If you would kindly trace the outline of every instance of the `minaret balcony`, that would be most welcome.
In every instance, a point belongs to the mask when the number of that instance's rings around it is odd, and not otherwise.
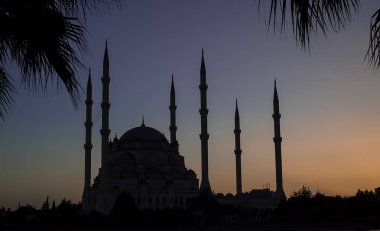
[[[100,129],[100,132],[102,136],[105,135],[107,135],[107,137],[110,133],[110,129]]]
[[[171,131],[176,131],[177,130],[177,126],[170,126],[169,129]]]
[[[209,139],[209,135],[207,132],[206,134],[202,133],[200,135],[200,139],[202,140],[206,139],[207,141]]]
[[[242,154],[242,150],[238,149],[240,150],[234,150],[235,155],[241,155]]]
[[[273,140],[275,143],[280,142],[282,142],[282,137],[274,137]]]
[[[110,103],[108,102],[102,102],[101,104],[101,108],[104,109],[109,109],[110,107]]]
[[[84,144],[84,148],[87,149],[92,149],[93,145],[91,144]]]
[[[280,119],[281,118],[281,114],[279,113],[274,113],[276,114],[272,114],[273,119]]]
[[[200,86],[199,84],[199,89],[202,90],[207,90],[208,89],[208,85],[206,84],[201,84]]]
[[[234,133],[236,134],[240,134],[241,133],[241,129],[234,129]]]
[[[207,116],[208,112],[208,109],[200,109],[199,112],[201,115],[206,114]]]

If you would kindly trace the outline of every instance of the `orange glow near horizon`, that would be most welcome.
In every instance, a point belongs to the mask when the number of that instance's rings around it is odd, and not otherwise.
[[[199,93],[199,72],[202,48],[204,48],[208,88],[207,92],[209,147],[209,173],[211,186],[215,193],[235,193],[234,117],[236,97],[239,103],[241,134],[243,192],[269,184],[272,190],[276,189],[273,135],[273,81],[276,76],[280,104],[282,145],[282,160],[284,189],[287,196],[304,185],[309,187],[314,193],[318,190],[328,195],[354,195],[358,189],[372,190],[380,185],[380,77],[380,71],[369,68],[363,60],[368,45],[369,21],[374,9],[380,8],[380,1],[365,1],[360,11],[345,30],[338,33],[329,33],[327,38],[321,37],[313,38],[310,53],[302,51],[296,44],[290,31],[282,37],[268,32],[265,22],[256,12],[256,8],[251,0],[229,1],[205,1],[148,0],[128,2],[128,7],[99,16],[88,16],[88,54],[82,62],[91,68],[93,89],[92,170],[92,180],[96,177],[100,168],[101,82],[104,43],[107,38],[110,66],[110,126],[112,139],[116,133],[119,137],[126,131],[141,124],[141,116],[145,115],[145,124],[152,127],[169,136],[169,96],[172,72],[174,76],[177,110],[177,136],[180,154],[184,156],[186,167],[194,170],[201,180]],[[56,202],[64,198],[77,202],[81,200],[84,178],[84,134],[85,106],[80,104],[78,110],[74,109],[66,93],[35,94],[20,89],[9,117],[0,127],[0,206],[16,208],[19,202],[23,204],[29,203],[39,208],[47,196]],[[78,79],[84,87],[88,75],[87,70],[79,70]],[[10,72],[18,74],[18,69]]]

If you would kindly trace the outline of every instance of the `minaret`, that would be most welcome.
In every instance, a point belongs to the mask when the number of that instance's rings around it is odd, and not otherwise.
[[[109,61],[108,54],[107,41],[106,44],[103,62],[103,77],[101,78],[103,87],[102,100],[101,106],[102,110],[102,127],[100,131],[102,137],[101,150],[101,165],[103,169],[106,168],[106,155],[108,154],[109,148],[109,136],[110,132],[109,125],[109,110],[110,106],[109,99],[109,84],[110,80],[109,73]]]
[[[235,127],[234,131],[235,137],[235,148],[234,152],[236,157],[236,190],[237,194],[241,194],[242,192],[242,185],[241,166],[241,154],[242,152],[240,142],[240,135],[241,131],[240,126],[240,121],[238,107],[237,101],[236,99],[235,118]]]
[[[175,91],[173,77],[173,73],[172,75],[171,87],[170,96],[170,103],[169,107],[170,111],[170,128],[169,126],[170,134],[170,141],[171,145],[173,148],[177,153],[179,152],[178,147],[178,142],[176,138],[176,132],[177,128],[176,123],[176,109],[177,107],[175,103]]]
[[[274,82],[274,91],[273,106],[274,112],[272,116],[273,116],[274,122],[274,136],[273,140],[275,145],[275,154],[276,176],[276,191],[277,195],[281,198],[286,198],[283,188],[282,174],[282,170],[281,149],[281,145],[282,139],[280,131],[280,121],[281,115],[279,111],[279,102],[276,85],[276,79]]]
[[[206,94],[208,86],[206,83],[206,72],[204,58],[204,53],[202,48],[202,55],[200,73],[200,83],[199,87],[200,91],[200,95],[201,107],[199,111],[201,116],[201,132],[200,136],[201,144],[201,153],[202,175],[202,179],[200,189],[201,192],[211,192],[211,187],[209,182],[208,171],[208,143],[209,135],[207,131],[207,116],[208,112],[207,105],[207,96]]]
[[[86,119],[85,126],[86,130],[85,135],[85,142],[84,146],[85,152],[85,164],[84,185],[84,189],[82,199],[85,211],[86,209],[87,211],[89,201],[88,194],[88,190],[90,189],[91,177],[91,155],[92,145],[91,141],[92,133],[92,128],[93,124],[92,119],[92,106],[93,102],[92,97],[91,71],[89,69],[89,73],[87,85],[87,97],[85,102],[86,106]]]

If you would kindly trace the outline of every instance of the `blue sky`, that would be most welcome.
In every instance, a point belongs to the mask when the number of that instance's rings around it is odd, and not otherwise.
[[[102,62],[105,40],[108,40],[110,67],[110,122],[111,134],[120,136],[128,130],[141,124],[141,119],[144,114],[146,124],[169,135],[169,96],[171,76],[173,72],[176,91],[178,138],[181,153],[185,158],[186,166],[196,171],[200,179],[200,157],[199,72],[202,47],[205,51],[208,87],[209,127],[209,165],[211,186],[215,192],[235,192],[234,145],[234,101],[238,98],[241,122],[243,191],[259,188],[268,183],[275,189],[275,180],[272,109],[273,79],[277,78],[282,118],[284,188],[287,195],[304,185],[310,186],[313,191],[319,190],[327,194],[353,195],[357,189],[372,189],[379,186],[380,171],[378,165],[380,158],[378,147],[380,139],[380,125],[377,118],[380,113],[380,84],[379,73],[369,68],[363,59],[368,45],[370,16],[380,7],[379,1],[364,1],[360,10],[346,30],[324,36],[313,37],[310,52],[305,52],[297,47],[290,29],[283,35],[275,34],[266,27],[268,12],[257,12],[255,1],[211,0],[204,1],[162,0],[125,1],[123,7],[87,17],[88,52],[83,61],[85,65],[91,67],[93,87],[93,133],[92,178],[96,177],[100,164],[101,88]],[[80,200],[83,187],[84,169],[84,132],[85,108],[83,102],[76,111],[65,91],[50,90],[46,93],[31,92],[21,87],[13,108],[6,122],[0,124],[0,206],[14,207],[19,203],[30,203],[39,207],[47,195],[58,201],[64,197],[76,202]],[[84,68],[77,76],[84,87],[88,74]],[[18,74],[17,70],[11,67],[13,73]]]

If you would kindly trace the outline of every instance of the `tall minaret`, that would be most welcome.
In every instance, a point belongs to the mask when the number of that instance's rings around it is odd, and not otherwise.
[[[170,111],[170,128],[169,126],[170,134],[170,143],[174,150],[178,153],[179,151],[178,146],[179,146],[178,142],[176,138],[176,132],[177,128],[176,123],[176,109],[177,107],[175,103],[175,91],[173,77],[173,73],[172,75],[171,87],[170,96],[170,103],[169,107]]]
[[[102,137],[101,150],[101,165],[103,169],[106,168],[106,155],[108,154],[109,148],[109,136],[110,132],[109,125],[109,110],[110,106],[109,99],[109,84],[110,80],[109,73],[109,61],[108,54],[107,41],[106,43],[104,56],[103,63],[103,77],[101,78],[103,87],[102,100],[101,106],[102,110],[102,127],[100,131]]]
[[[235,118],[235,127],[234,131],[235,137],[235,150],[234,150],[236,158],[236,190],[237,194],[241,194],[242,192],[242,185],[241,166],[241,154],[242,152],[240,142],[240,135],[241,131],[240,126],[240,121],[238,107],[237,101],[236,99]]]
[[[273,106],[274,112],[272,116],[273,116],[274,122],[274,136],[273,140],[275,145],[275,154],[276,176],[276,191],[277,195],[281,198],[286,198],[283,188],[282,174],[282,170],[281,149],[281,145],[282,139],[280,131],[280,121],[281,115],[279,111],[279,102],[276,85],[276,79],[274,82],[274,91]]]
[[[92,97],[91,71],[89,69],[89,73],[87,85],[87,97],[85,102],[86,106],[86,116],[85,129],[86,127],[85,140],[84,148],[85,150],[85,164],[84,185],[84,189],[82,198],[83,204],[84,209],[87,210],[89,201],[88,194],[88,190],[90,189],[91,177],[91,158],[92,142],[91,144],[92,130],[93,123],[92,120],[92,106],[93,102]]]
[[[200,189],[201,192],[211,192],[211,187],[209,182],[208,171],[208,143],[209,135],[207,131],[207,116],[208,112],[207,105],[207,96],[206,94],[208,86],[206,83],[206,71],[204,59],[204,53],[202,48],[202,55],[200,73],[200,83],[199,87],[200,91],[200,95],[201,107],[199,111],[201,116],[201,132],[200,136],[201,144],[201,151],[202,173],[202,179]]]

